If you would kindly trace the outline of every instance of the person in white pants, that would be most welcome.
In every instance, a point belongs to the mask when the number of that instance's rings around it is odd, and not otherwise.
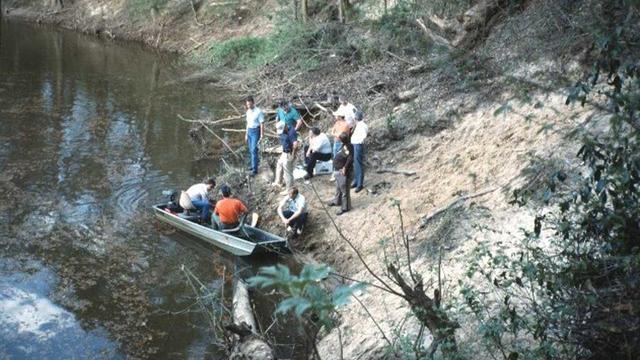
[[[281,186],[283,174],[286,187],[285,195],[293,186],[294,179],[293,175],[295,156],[295,151],[297,143],[297,133],[294,127],[290,127],[284,122],[278,122],[276,126],[276,131],[279,136],[279,139],[282,146],[282,153],[277,163],[276,168],[275,180],[273,184],[275,186]]]

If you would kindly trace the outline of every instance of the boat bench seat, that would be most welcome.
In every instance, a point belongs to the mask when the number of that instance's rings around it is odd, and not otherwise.
[[[191,213],[184,214],[186,213],[178,213],[177,216],[181,218],[189,221],[198,222],[200,218],[199,214],[195,213],[196,214],[189,212]]]

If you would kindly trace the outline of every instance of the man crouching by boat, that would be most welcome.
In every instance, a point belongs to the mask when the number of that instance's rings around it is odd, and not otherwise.
[[[248,212],[248,210],[244,204],[239,200],[231,197],[231,190],[229,186],[224,184],[219,188],[223,198],[216,203],[212,218],[213,219],[212,224],[216,230],[232,229],[238,226],[242,215]]]
[[[209,198],[209,194],[216,184],[215,178],[211,178],[205,183],[201,183],[192,185],[186,192],[190,199],[193,206],[197,208],[200,212],[201,218],[204,223],[208,223],[210,218],[210,214],[211,204]]]
[[[277,209],[277,213],[287,227],[287,233],[294,233],[297,235],[301,235],[307,216],[306,201],[304,196],[300,194],[297,187],[293,187],[288,191],[288,195],[283,198]]]

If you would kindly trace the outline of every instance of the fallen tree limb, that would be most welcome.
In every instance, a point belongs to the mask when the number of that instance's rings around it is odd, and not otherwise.
[[[275,359],[273,351],[267,342],[258,335],[256,322],[253,313],[247,286],[242,280],[238,280],[235,285],[233,296],[233,323],[225,327],[228,330],[239,336],[239,340],[235,345],[233,350],[229,358],[238,360],[243,359],[243,360],[252,359],[268,360]]]
[[[224,128],[220,128],[220,130],[224,132],[240,133],[244,133],[247,131],[244,129],[240,129]],[[278,138],[278,136],[276,134],[265,131],[264,135],[270,137],[274,138]]]
[[[417,64],[415,63],[403,58],[398,55],[395,54],[389,51],[386,51],[386,53],[392,57],[397,59],[409,65],[414,66]]]
[[[183,121],[191,123],[198,123],[212,125],[218,124],[231,121],[241,120],[244,116],[233,116],[220,119],[216,120],[194,119],[188,119],[183,117],[179,114],[178,113],[178,118]]]
[[[474,193],[458,197],[454,199],[448,203],[435,210],[427,216],[421,219],[420,223],[419,228],[422,229],[427,225],[430,220],[442,213],[468,200],[486,195],[495,191],[503,188],[509,184],[519,176],[516,175],[503,185],[490,187],[481,191]]]
[[[434,31],[428,28],[422,19],[419,18],[415,20],[417,24],[421,29],[425,35],[428,39],[430,41],[435,44],[436,44],[450,48],[451,46],[450,42],[446,39],[443,37],[439,35]]]
[[[314,102],[314,106],[315,106],[319,109],[330,114],[333,114],[333,111],[330,110],[321,105],[317,102]]]
[[[375,172],[380,174],[382,173],[386,173],[399,174],[407,176],[415,176],[417,173],[415,171],[401,170],[396,169],[382,168],[384,169],[379,169]]]
[[[199,123],[210,133],[220,141],[222,142],[222,143],[232,154],[238,158],[241,158],[231,146],[223,139],[218,135],[202,121],[191,121],[194,122]],[[184,121],[188,121],[189,120],[183,118],[179,113],[177,117]]]
[[[244,129],[240,129],[224,128],[220,128],[221,131],[226,132],[244,133],[247,131]]]

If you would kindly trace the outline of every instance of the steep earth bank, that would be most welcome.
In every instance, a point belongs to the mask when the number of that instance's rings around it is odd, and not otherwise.
[[[591,37],[574,24],[589,17],[592,11],[580,7],[562,8],[553,1],[534,0],[494,19],[488,36],[476,42],[471,53],[450,48],[426,58],[387,53],[371,62],[361,63],[330,54],[320,58],[326,65],[309,72],[289,71],[273,65],[248,73],[248,77],[236,78],[244,93],[255,93],[266,106],[281,97],[316,99],[344,92],[366,112],[370,130],[366,191],[353,195],[353,211],[336,219],[333,213],[325,214],[322,203],[332,197],[332,183],[324,176],[312,181],[321,197],[316,197],[312,185],[298,184],[311,204],[311,219],[304,238],[293,244],[306,260],[326,262],[347,277],[376,283],[352,250],[333,228],[329,215],[375,273],[384,273],[388,255],[406,259],[397,253],[394,240],[401,232],[398,210],[393,204],[399,202],[408,239],[413,270],[427,280],[436,280],[440,272],[445,304],[458,305],[458,280],[463,277],[468,258],[478,243],[518,242],[521,229],[533,226],[533,210],[509,204],[512,190],[522,186],[535,186],[544,174],[547,158],[571,167],[575,162],[573,145],[564,135],[598,115],[591,107],[576,108],[565,106],[565,86],[582,71],[580,63]],[[258,14],[274,8],[270,2],[255,2],[221,20],[212,15],[172,17],[168,11],[138,20],[125,14],[120,2],[88,2],[72,4],[54,12],[36,7],[12,9],[10,13],[112,37],[139,40],[156,47],[186,53],[198,51],[204,44],[242,34],[262,35],[270,30],[269,19]],[[345,359],[388,357],[389,340],[395,345],[398,329],[403,329],[403,336],[416,337],[421,328],[405,302],[399,298],[370,286],[341,311],[342,352],[340,348],[338,328],[328,333],[319,344],[323,359],[338,359],[343,351]],[[268,189],[269,171],[255,181],[264,191],[255,197],[265,210],[274,208],[279,196]],[[473,338],[462,314],[454,315],[462,325],[458,336],[473,349]],[[318,111],[310,119],[327,131],[330,126],[329,116]],[[193,15],[186,2],[171,2],[177,11]],[[278,231],[279,226],[273,216],[266,216],[266,226]],[[489,357],[479,351],[476,358]]]

